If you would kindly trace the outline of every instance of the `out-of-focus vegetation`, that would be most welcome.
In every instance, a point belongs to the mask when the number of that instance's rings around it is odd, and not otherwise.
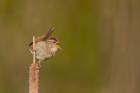
[[[140,93],[140,55],[140,35],[140,14],[139,9],[140,11],[140,5],[139,7],[140,1],[138,0],[101,0],[100,3],[100,25],[102,48],[102,55],[104,55],[100,58],[102,59],[104,63],[106,68],[104,71],[104,84],[102,84],[105,88],[101,89],[102,93]]]
[[[32,55],[28,51],[28,44],[32,39],[33,33],[37,36],[44,34],[50,26],[55,27],[55,32],[53,35],[57,37],[60,41],[63,49],[52,59],[47,62],[42,63],[41,76],[41,83],[40,81],[41,89],[41,93],[140,93],[140,68],[139,70],[140,64],[140,41],[140,30],[140,11],[139,13],[140,7],[140,0],[73,0],[37,0],[39,1],[31,0],[0,0],[0,67],[0,93],[28,93],[28,68],[32,61]]]
[[[99,44],[97,27],[98,21],[98,16],[97,12],[98,2],[91,0],[42,0],[35,1],[33,0],[0,0],[0,43],[1,41],[0,48],[0,79],[0,93],[28,93],[28,68],[32,61],[32,55],[28,51],[28,44],[32,39],[32,35],[34,34],[37,36],[44,34],[50,26],[54,26],[56,31],[53,35],[57,37],[60,40],[63,50],[56,55],[56,57],[48,61],[44,62],[41,71],[41,93],[91,93],[97,91],[100,85],[101,73],[101,67],[99,59]]]

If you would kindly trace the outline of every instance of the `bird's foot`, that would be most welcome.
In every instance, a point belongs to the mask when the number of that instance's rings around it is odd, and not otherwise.
[[[40,62],[37,62],[36,65],[36,69],[39,70],[41,69],[41,65]]]

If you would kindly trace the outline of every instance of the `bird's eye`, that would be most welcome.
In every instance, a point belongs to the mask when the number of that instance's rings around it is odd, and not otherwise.
[[[55,43],[57,43],[57,41],[52,41]]]

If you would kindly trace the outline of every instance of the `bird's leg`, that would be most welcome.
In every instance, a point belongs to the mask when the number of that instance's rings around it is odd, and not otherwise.
[[[41,67],[41,61],[39,60],[38,59],[36,65],[37,63],[37,69],[40,69]]]
[[[40,70],[41,66],[41,63],[37,58],[35,62],[36,68],[38,70]]]

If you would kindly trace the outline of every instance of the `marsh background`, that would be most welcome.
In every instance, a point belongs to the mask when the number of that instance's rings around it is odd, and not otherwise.
[[[55,33],[52,35],[55,36],[60,40],[63,50],[60,52],[52,59],[43,63],[42,62],[41,77],[41,93],[140,93],[140,62],[140,21],[140,0],[37,0],[0,0],[0,93],[28,93],[28,68],[32,61],[32,55],[28,51],[28,44],[32,39],[33,33],[37,36],[44,34],[50,26],[55,27]]]

